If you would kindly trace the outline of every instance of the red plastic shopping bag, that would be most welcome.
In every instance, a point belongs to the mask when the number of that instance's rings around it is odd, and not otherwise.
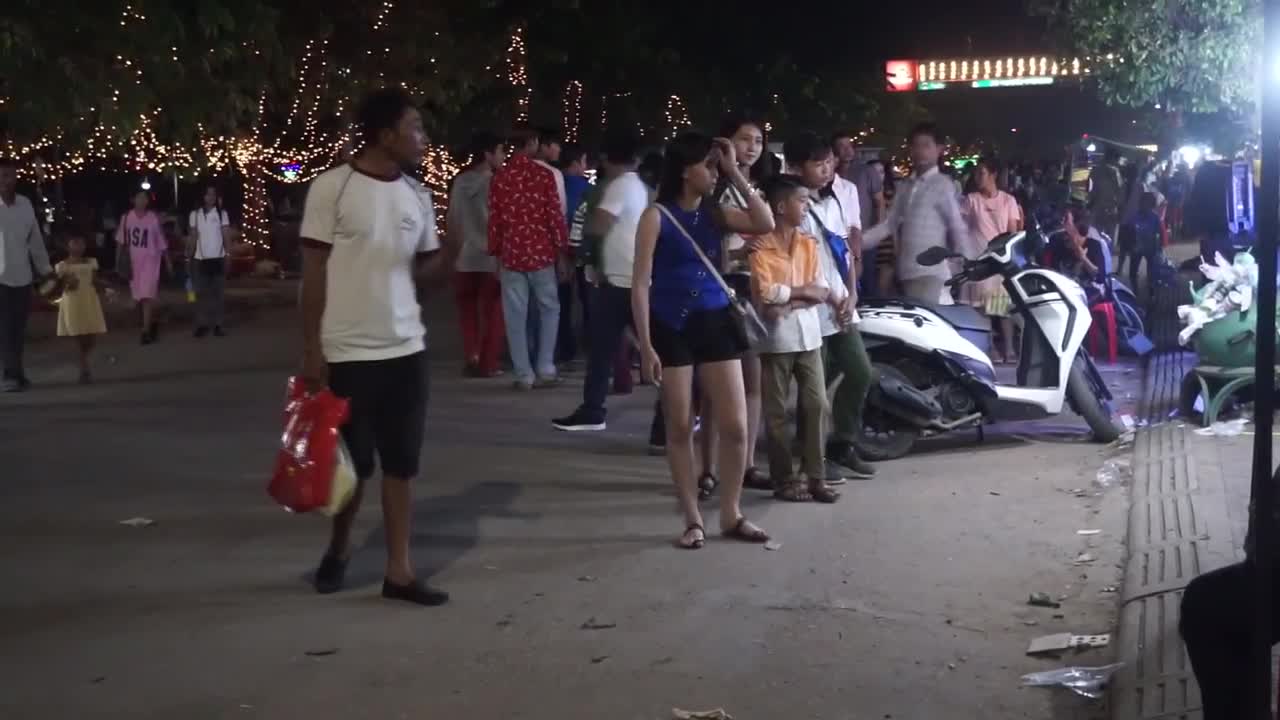
[[[316,393],[309,393],[299,377],[291,377],[288,384],[284,416],[285,424],[268,491],[272,498],[291,512],[325,511],[327,515],[337,512],[350,496],[354,488],[354,478],[338,430],[348,417],[348,401],[335,395],[326,389]]]

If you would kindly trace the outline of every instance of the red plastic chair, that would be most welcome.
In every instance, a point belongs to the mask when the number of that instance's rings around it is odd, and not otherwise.
[[[1090,309],[1093,320],[1088,337],[1090,352],[1094,357],[1101,357],[1098,346],[1100,342],[1105,342],[1108,362],[1113,363],[1117,361],[1118,344],[1117,339],[1117,329],[1114,303],[1107,301],[1093,304]]]

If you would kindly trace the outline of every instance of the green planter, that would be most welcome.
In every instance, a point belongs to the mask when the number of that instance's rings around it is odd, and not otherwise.
[[[1228,368],[1254,366],[1256,350],[1257,307],[1256,303],[1246,312],[1233,312],[1206,325],[1193,336],[1193,346],[1199,357],[1199,364],[1219,366]]]

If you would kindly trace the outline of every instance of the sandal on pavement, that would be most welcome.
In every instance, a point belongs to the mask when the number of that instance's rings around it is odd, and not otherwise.
[[[754,467],[750,467],[745,471],[743,482],[743,487],[755,490],[773,490],[773,484],[770,478],[758,469]]]
[[[705,501],[713,496],[718,486],[718,480],[711,472],[704,472],[699,478],[697,483],[698,487],[698,498]]]
[[[697,523],[691,523],[686,529],[684,533],[677,541],[677,547],[688,550],[693,550],[700,549],[704,546],[705,540],[705,530],[701,524]],[[690,534],[697,533],[694,537],[690,539]]]
[[[739,540],[745,542],[758,544],[767,542],[771,539],[768,533],[762,529],[751,524],[745,516],[741,516],[732,528],[722,531],[722,536],[729,539]]]
[[[808,493],[816,502],[827,504],[833,504],[839,499],[841,494],[837,491],[828,486],[827,482],[821,479],[810,479],[808,485]]]
[[[812,498],[803,479],[798,477],[793,477],[780,483],[774,491],[774,497],[777,499],[792,502],[809,502]]]

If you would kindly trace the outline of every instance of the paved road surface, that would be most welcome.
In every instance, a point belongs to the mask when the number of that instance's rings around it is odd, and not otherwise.
[[[351,592],[315,597],[304,579],[322,549],[324,526],[319,517],[290,517],[273,506],[263,490],[277,435],[284,377],[294,357],[296,332],[288,312],[262,314],[223,341],[196,341],[175,330],[151,348],[137,347],[127,333],[109,340],[97,386],[77,388],[65,346],[42,343],[31,352],[36,393],[0,397],[0,578],[0,665],[5,668],[0,718],[489,718],[659,720],[672,708],[724,707],[738,718],[1067,718],[1100,716],[1103,709],[1058,691],[1018,688],[1019,675],[1068,663],[1105,664],[1112,650],[1055,661],[1024,657],[1029,638],[1058,631],[1104,632],[1114,623],[1115,596],[1124,514],[1121,492],[1079,498],[1063,490],[1089,488],[1105,451],[1082,441],[1077,418],[992,433],[980,447],[963,435],[882,468],[879,480],[849,486],[836,507],[782,505],[753,496],[746,511],[784,543],[778,552],[712,539],[701,553],[677,552],[670,544],[681,529],[664,463],[643,453],[651,397],[647,388],[614,403],[609,433],[582,436],[553,433],[547,420],[574,407],[581,383],[542,393],[513,395],[502,382],[457,380],[452,322],[436,307],[433,399],[416,518],[415,546],[420,570],[453,593],[454,603],[438,610],[401,607],[376,598],[382,559],[376,504],[365,509]],[[1031,590],[1065,596],[1061,611],[1027,607]],[[156,527],[135,530],[118,523],[135,515],[154,518]],[[1071,561],[1088,548],[1099,560],[1079,567]],[[592,618],[610,629],[581,629]]]

